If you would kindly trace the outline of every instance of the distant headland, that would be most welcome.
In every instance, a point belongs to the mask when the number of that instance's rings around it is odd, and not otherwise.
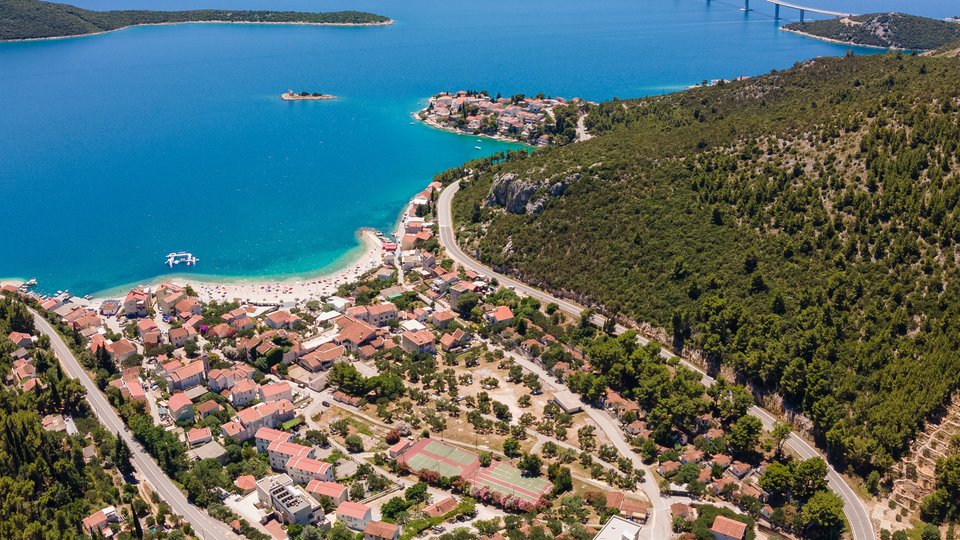
[[[542,93],[532,97],[522,94],[506,97],[499,95],[492,97],[485,91],[461,91],[452,94],[447,92],[437,94],[430,98],[426,107],[414,115],[420,120],[434,127],[454,132],[503,140],[515,141],[538,146],[562,145],[586,138],[585,131],[581,133],[581,119],[586,113],[588,103],[578,98],[570,99],[545,97]]]
[[[840,18],[819,20],[785,25],[782,29],[791,32],[828,41],[859,46],[918,51],[932,50],[956,41],[960,40],[960,24],[953,20],[940,20],[900,13],[875,13]]]
[[[314,92],[312,93],[304,91],[297,93],[292,90],[288,90],[287,92],[281,95],[281,99],[288,101],[317,100],[329,100],[336,99],[336,96],[328,94]]]
[[[392,19],[371,13],[355,11],[346,11],[319,13],[280,11],[225,10],[159,11],[141,10],[93,11],[69,5],[32,0],[4,0],[0,5],[0,41],[14,41],[74,37],[108,32],[134,26],[192,23],[283,24],[346,26],[388,25],[393,23]]]

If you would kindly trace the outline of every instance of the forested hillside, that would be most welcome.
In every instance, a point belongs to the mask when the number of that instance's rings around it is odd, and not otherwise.
[[[784,29],[818,37],[858,45],[911,50],[931,50],[960,39],[960,24],[957,23],[900,13],[875,13],[842,18],[823,19],[802,23],[793,23],[786,25]]]
[[[83,390],[79,382],[65,376],[49,348],[48,340],[41,340],[32,354],[32,362],[45,386],[36,392],[27,392],[14,389],[17,385],[0,388],[0,511],[0,538],[81,538],[80,521],[92,512],[108,505],[121,505],[120,495],[108,470],[114,465],[105,465],[101,459],[116,462],[112,444],[113,438],[92,419],[83,397]],[[33,332],[33,321],[24,305],[18,301],[0,297],[0,371],[5,376],[10,374],[13,344],[6,336],[12,331]],[[75,418],[82,434],[91,433],[95,442],[84,440],[81,435],[67,436],[63,433],[44,431],[41,417],[50,413],[71,415]],[[86,464],[81,450],[90,443],[108,450]]]
[[[761,391],[776,392],[811,419],[822,442],[837,462],[845,461],[861,472],[886,468],[902,453],[927,416],[936,411],[960,382],[960,213],[960,180],[957,147],[960,140],[960,60],[891,54],[878,56],[817,59],[762,77],[648,99],[602,103],[587,119],[595,139],[491,165],[468,180],[453,204],[461,243],[482,260],[526,280],[640,322],[648,322],[673,332],[676,347],[703,352],[713,368],[731,367]],[[607,383],[631,394],[619,379]]]
[[[4,0],[0,5],[0,40],[15,40],[85,35],[123,28],[140,24],[178,23],[211,21],[330,24],[382,24],[390,22],[389,18],[365,12],[349,11],[322,13],[236,10],[150,11],[144,10],[100,11],[88,10],[69,5],[31,0]]]

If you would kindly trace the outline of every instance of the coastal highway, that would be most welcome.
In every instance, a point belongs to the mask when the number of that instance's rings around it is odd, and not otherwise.
[[[68,376],[79,380],[86,390],[86,398],[99,421],[111,432],[123,438],[129,447],[131,452],[133,465],[140,476],[148,481],[162,499],[169,504],[173,512],[181,516],[190,523],[195,534],[203,540],[211,540],[221,538],[233,539],[240,538],[225,525],[188,502],[186,497],[165,474],[159,466],[126,429],[124,422],[114,410],[105,396],[85,372],[76,357],[53,327],[41,316],[31,309],[35,324],[39,331],[49,336],[53,350]]]
[[[448,257],[469,270],[491,277],[496,277],[502,285],[511,287],[519,293],[535,298],[543,303],[554,303],[562,310],[578,318],[585,308],[577,304],[557,297],[497,272],[464,253],[456,241],[452,217],[452,200],[459,188],[459,180],[444,188],[438,200],[437,207],[439,230],[439,243],[446,251]],[[873,540],[877,538],[865,504],[834,468],[828,464],[828,480],[830,488],[842,499],[846,518],[854,540]],[[817,456],[824,457],[813,446],[793,432],[785,445],[804,459]],[[705,385],[712,386],[715,380],[698,367],[675,355],[665,348],[661,348],[661,355],[666,359],[676,359],[684,366],[700,374]],[[771,429],[777,417],[757,406],[749,408],[749,414],[760,419],[765,428]],[[669,535],[659,536],[660,522],[665,521],[669,531],[669,514],[664,519],[658,514],[661,506],[655,498],[650,498],[655,508],[651,526],[659,530],[656,538],[668,538]],[[600,327],[606,318],[595,314],[592,321]],[[644,345],[650,341],[638,335],[638,341]],[[618,333],[626,331],[625,327],[617,325],[616,329]],[[656,498],[662,499],[657,491]]]

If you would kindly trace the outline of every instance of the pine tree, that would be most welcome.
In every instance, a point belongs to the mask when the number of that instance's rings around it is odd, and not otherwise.
[[[118,469],[122,474],[126,475],[133,474],[134,468],[131,462],[131,453],[128,446],[121,436],[117,436],[114,453],[114,460]]]
[[[141,524],[139,520],[139,516],[133,511],[132,516],[133,523],[135,529],[134,536],[139,539],[143,538],[143,532]]]

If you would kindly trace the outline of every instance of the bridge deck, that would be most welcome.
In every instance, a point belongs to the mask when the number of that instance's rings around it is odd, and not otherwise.
[[[856,14],[832,11],[823,9],[804,6],[799,5],[783,1],[784,0],[766,0],[773,4],[804,11],[823,14],[838,17],[850,17]]]

